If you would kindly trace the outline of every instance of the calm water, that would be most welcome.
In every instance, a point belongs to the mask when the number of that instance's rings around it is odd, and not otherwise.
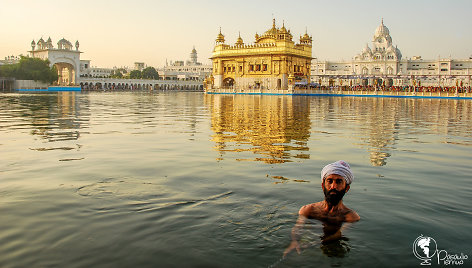
[[[472,101],[428,99],[205,95],[201,93],[161,93],[152,94],[136,93],[102,93],[0,94],[0,267],[270,267],[374,267],[419,267],[420,261],[413,255],[412,244],[420,234],[434,238],[439,248],[453,254],[469,254],[468,266],[472,264],[472,209],[470,205],[472,186]],[[290,241],[290,234],[300,206],[323,199],[319,175],[323,165],[341,159],[350,162],[356,178],[344,200],[346,205],[356,210],[362,219],[343,232],[346,240],[320,246],[321,227],[315,222],[307,226],[303,239],[308,247],[299,255],[294,253],[281,260],[282,253]]]

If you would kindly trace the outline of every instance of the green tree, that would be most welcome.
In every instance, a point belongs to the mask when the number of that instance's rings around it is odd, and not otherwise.
[[[50,83],[57,81],[58,77],[58,73],[55,66],[49,67],[50,62],[47,60],[43,60],[38,58],[22,57],[19,62],[20,63],[0,66],[0,76],[9,77],[13,77],[20,80],[32,80]]]
[[[154,67],[146,67],[142,72],[142,78],[147,79],[155,79],[155,80],[159,79],[159,77],[158,73]]]
[[[123,74],[120,69],[117,69],[113,70],[110,77],[113,78],[122,78],[123,76]]]
[[[142,74],[141,71],[137,70],[134,70],[130,72],[130,79],[138,79],[142,78]]]

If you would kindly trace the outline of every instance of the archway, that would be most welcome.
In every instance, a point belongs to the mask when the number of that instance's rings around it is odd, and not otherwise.
[[[57,70],[58,74],[58,77],[57,84],[63,86],[74,85],[76,82],[76,72],[74,67],[72,64],[64,62],[58,62],[54,64],[54,65]]]
[[[234,84],[234,79],[230,77],[228,77],[224,79],[223,82],[223,86],[226,87],[232,87]]]

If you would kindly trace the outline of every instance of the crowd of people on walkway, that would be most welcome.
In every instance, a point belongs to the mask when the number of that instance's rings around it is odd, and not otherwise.
[[[354,86],[322,86],[309,89],[326,90],[330,90],[353,91],[374,91],[397,92],[428,92],[437,93],[441,92],[448,93],[472,93],[472,87],[448,86],[413,86],[374,86],[370,85],[366,86],[360,85]],[[295,90],[300,89],[308,89],[305,87],[301,87],[295,86]]]

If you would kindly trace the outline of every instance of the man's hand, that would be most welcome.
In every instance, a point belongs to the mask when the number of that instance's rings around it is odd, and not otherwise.
[[[342,237],[341,229],[340,229],[336,231],[337,232],[331,235],[322,237],[322,243],[326,243],[331,241],[338,240]]]
[[[291,242],[291,243],[286,249],[283,254],[283,258],[284,257],[294,249],[296,249],[296,250],[299,255],[301,252],[300,246],[298,242],[294,240],[294,241]]]

